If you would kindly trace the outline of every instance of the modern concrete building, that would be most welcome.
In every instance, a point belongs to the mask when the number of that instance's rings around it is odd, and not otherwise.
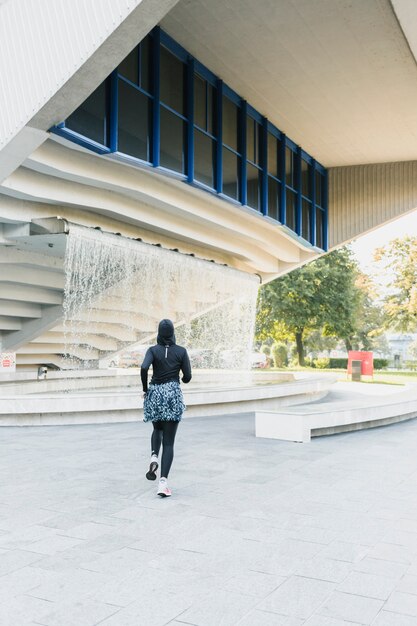
[[[72,0],[7,0],[0,3],[0,327],[2,350],[18,351],[18,366],[58,363],[64,348],[62,323],[65,235],[73,224],[94,227],[215,261],[269,280],[318,255],[417,207],[417,4],[412,0],[209,0]],[[99,356],[137,339],[115,321],[117,310],[102,311],[89,330],[89,342]],[[82,356],[82,347],[76,346],[73,355]]]

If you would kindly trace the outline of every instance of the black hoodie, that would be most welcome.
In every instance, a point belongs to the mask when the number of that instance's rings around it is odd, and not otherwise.
[[[148,387],[148,369],[152,364],[153,370],[153,375],[151,380],[151,384],[162,384],[171,381],[179,382],[179,375],[180,369],[183,373],[182,381],[187,384],[191,379],[191,367],[189,358],[186,348],[176,345],[173,322],[171,320],[162,319],[158,327],[157,344],[148,349],[141,367],[141,376],[143,391],[147,393]]]

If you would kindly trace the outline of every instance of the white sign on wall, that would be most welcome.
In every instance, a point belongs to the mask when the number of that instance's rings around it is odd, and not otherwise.
[[[16,370],[16,353],[12,352],[0,352],[0,373],[14,373]]]

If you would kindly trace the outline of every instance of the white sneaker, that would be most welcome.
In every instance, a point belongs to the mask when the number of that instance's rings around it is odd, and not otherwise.
[[[158,495],[162,497],[167,497],[171,496],[171,491],[168,487],[167,481],[166,478],[161,478],[159,481],[158,487],[157,494]]]
[[[152,455],[149,470],[146,474],[146,478],[153,481],[156,480],[156,472],[158,468],[158,458],[156,455]]]

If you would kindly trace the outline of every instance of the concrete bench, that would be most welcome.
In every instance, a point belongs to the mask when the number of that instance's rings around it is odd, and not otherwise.
[[[256,437],[270,438],[303,443],[310,441],[312,437],[381,426],[410,419],[417,417],[417,386],[405,388],[404,392],[382,397],[356,397],[352,400],[329,400],[287,408],[283,411],[266,411],[260,410],[255,412]]]

